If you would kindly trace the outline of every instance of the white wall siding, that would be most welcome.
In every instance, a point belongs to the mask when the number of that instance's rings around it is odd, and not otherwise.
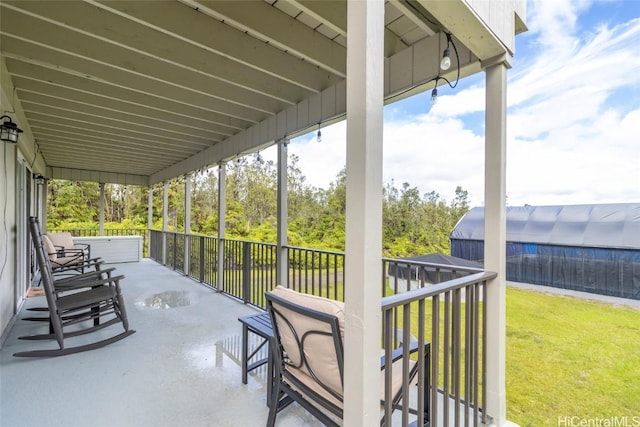
[[[0,173],[0,296],[0,336],[10,323],[15,313],[15,307],[16,291],[15,287],[16,277],[15,269],[16,263],[16,207],[15,203],[16,193],[15,167],[16,163],[16,145],[0,142],[0,158],[2,173]]]

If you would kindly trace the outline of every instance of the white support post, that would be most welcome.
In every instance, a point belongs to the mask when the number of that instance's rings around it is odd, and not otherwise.
[[[226,198],[226,163],[222,162],[218,166],[218,248],[217,271],[217,288],[218,292],[222,292],[224,289],[224,250],[225,228]]]
[[[104,237],[104,221],[105,217],[104,213],[105,205],[105,183],[100,182],[99,185],[99,193],[100,191],[99,200],[99,235]]]
[[[148,191],[148,228],[150,231],[153,227],[153,188],[149,186]]]
[[[49,180],[45,179],[42,186],[41,195],[41,214],[40,218],[41,224],[41,230],[44,235],[47,231],[47,222],[48,208],[47,204],[48,184]]]
[[[503,62],[489,66],[486,70],[486,105],[485,178],[485,216],[484,268],[489,271],[498,272],[498,277],[487,284],[487,327],[486,334],[487,346],[486,389],[487,397],[486,414],[491,418],[489,422],[502,427],[506,422],[506,390],[505,367],[506,329],[506,158],[506,96],[507,68]]]
[[[47,201],[48,184],[48,180],[44,179],[41,179],[41,183],[37,185],[38,191],[37,196],[39,201],[38,204],[38,209],[36,215],[39,219],[42,227],[46,223]]]
[[[47,193],[49,193],[49,180],[45,179],[41,186],[40,191],[40,212],[38,212],[38,218],[40,218],[40,225],[43,231],[41,232],[46,233],[47,231]]]
[[[288,249],[287,251],[288,240],[287,234],[288,226],[288,152],[287,148],[289,140],[285,138],[278,143],[278,168],[277,211],[277,244],[276,267],[276,285],[287,286],[288,278]]]
[[[184,209],[185,213],[184,222],[184,231],[185,235],[184,244],[184,261],[183,270],[185,275],[189,276],[190,256],[190,237],[191,229],[190,231],[191,217],[191,182],[192,174],[185,174],[185,204]]]
[[[37,179],[31,179],[32,187],[35,191],[34,196],[35,201],[35,205],[34,209],[30,214],[33,216],[37,217],[39,221],[41,217],[40,213],[41,193],[41,184],[39,184]]]
[[[152,247],[151,243],[152,239],[152,235],[151,231],[153,227],[153,187],[149,186],[148,191],[147,197],[148,195],[147,229],[148,228],[147,232],[148,240],[147,238],[148,250],[147,255],[150,257],[156,256],[152,251]]]
[[[168,189],[169,185],[168,181],[163,181],[163,207],[162,216],[163,224],[162,228],[163,232],[162,245],[162,261],[163,265],[166,265],[167,259],[167,236],[166,234],[168,230]]]
[[[344,425],[364,427],[380,424],[380,369],[379,365],[381,326],[381,287],[373,285],[380,281],[382,248],[382,196],[383,88],[384,0],[369,1],[349,0],[347,6],[347,94],[346,219],[345,288],[346,318],[345,327],[344,404]]]

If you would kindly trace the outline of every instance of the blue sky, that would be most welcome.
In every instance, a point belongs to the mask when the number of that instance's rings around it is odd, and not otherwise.
[[[539,0],[528,2],[527,21],[529,31],[516,37],[516,53],[512,69],[508,71],[507,192],[509,205],[556,205],[594,203],[640,202],[640,0]],[[463,80],[455,89],[440,87],[438,104],[431,106],[429,91],[385,107],[384,140],[384,181],[400,187],[404,181],[420,189],[421,193],[435,191],[448,201],[452,199],[457,185],[467,190],[472,205],[482,205],[484,182],[484,72]],[[345,122],[322,128],[322,143],[317,142],[313,133],[293,140],[288,151],[301,157],[299,164],[311,185],[325,187],[332,182],[345,163]]]

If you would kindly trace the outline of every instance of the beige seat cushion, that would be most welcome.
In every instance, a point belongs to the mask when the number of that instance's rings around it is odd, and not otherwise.
[[[58,234],[67,234],[71,237],[70,233],[56,233],[54,234],[46,234],[42,236],[43,243],[45,252],[46,252],[54,268],[65,266],[71,266],[84,263],[84,256],[82,252],[80,252],[72,247],[73,251],[67,252],[68,256],[58,256],[58,250],[62,250],[60,246],[63,246],[55,243],[51,240],[51,236]]]

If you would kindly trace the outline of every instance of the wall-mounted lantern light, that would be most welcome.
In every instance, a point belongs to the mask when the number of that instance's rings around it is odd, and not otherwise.
[[[0,124],[0,140],[11,143],[17,143],[19,133],[23,132],[12,120],[10,116],[4,115],[0,117],[0,120],[5,119],[9,119]]]

